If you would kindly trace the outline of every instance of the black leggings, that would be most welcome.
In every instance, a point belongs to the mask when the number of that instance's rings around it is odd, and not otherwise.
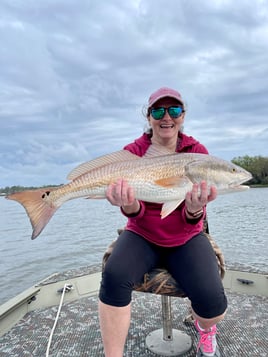
[[[130,303],[133,286],[143,282],[144,274],[156,267],[162,267],[167,269],[174,279],[175,279],[191,301],[193,310],[201,317],[206,318],[212,318],[217,316],[223,314],[227,307],[227,302],[222,283],[219,273],[216,256],[211,244],[205,235],[201,233],[194,237],[185,244],[177,247],[166,248],[158,246],[149,242],[140,236],[130,231],[124,231],[118,238],[112,253],[107,262],[102,275],[102,279],[99,296],[101,301],[106,304],[119,307],[125,306]]]

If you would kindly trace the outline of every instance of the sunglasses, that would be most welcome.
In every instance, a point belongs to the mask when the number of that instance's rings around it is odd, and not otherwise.
[[[167,111],[169,115],[169,116],[174,119],[176,119],[180,117],[180,116],[184,111],[182,107],[176,106],[171,106],[167,108],[163,107],[153,108],[150,109],[150,113],[155,120],[161,120],[165,115]]]

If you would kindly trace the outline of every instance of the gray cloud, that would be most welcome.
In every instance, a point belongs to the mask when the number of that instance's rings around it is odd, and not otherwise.
[[[8,185],[40,185],[64,182],[67,174],[75,165],[99,155],[119,149],[142,133],[145,122],[142,112],[142,108],[151,92],[160,86],[167,85],[178,89],[186,100],[188,108],[184,132],[194,136],[208,147],[210,153],[228,159],[241,155],[268,155],[267,142],[267,99],[268,89],[267,79],[268,47],[268,3],[262,0],[214,1],[180,0],[159,1],[147,0],[115,0],[104,3],[98,1],[52,0],[43,1],[30,0],[26,2],[2,0],[0,6],[0,63],[1,67],[0,110],[1,131],[0,152],[0,187]]]

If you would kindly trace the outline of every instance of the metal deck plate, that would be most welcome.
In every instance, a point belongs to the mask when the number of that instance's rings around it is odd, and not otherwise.
[[[229,307],[226,317],[218,326],[218,342],[222,357],[267,357],[268,345],[268,298],[228,293]],[[98,300],[97,296],[83,298],[74,302],[64,304],[61,313],[53,338],[50,351],[50,357],[102,357],[103,353],[97,312]],[[8,333],[0,338],[0,357],[24,357],[45,356],[49,336],[57,311],[57,307],[46,309],[29,313]],[[145,341],[147,335],[154,330],[161,328],[161,296],[134,292],[131,324],[125,349],[124,357],[155,357],[156,355],[147,349]],[[192,324],[185,325],[182,320],[188,313],[188,303],[182,298],[172,298],[172,305],[174,328],[184,331],[191,336],[193,343],[192,349],[183,356],[188,357],[196,357],[197,334]]]

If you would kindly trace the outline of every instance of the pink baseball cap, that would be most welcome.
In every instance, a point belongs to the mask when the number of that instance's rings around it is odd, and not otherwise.
[[[160,99],[164,98],[165,97],[169,97],[173,98],[177,100],[184,106],[184,103],[181,96],[179,92],[173,89],[166,87],[162,87],[150,95],[148,103],[149,107],[152,107],[154,103],[155,103]]]

